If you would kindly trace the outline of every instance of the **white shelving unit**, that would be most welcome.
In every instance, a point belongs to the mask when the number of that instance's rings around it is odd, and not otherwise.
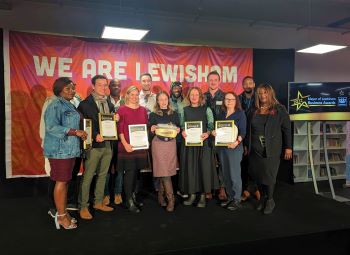
[[[323,130],[323,124],[319,121],[311,121],[311,148],[316,180],[327,180],[327,174],[324,154],[323,141],[323,136],[326,136],[326,143],[328,154],[329,166],[332,179],[345,179],[346,163],[346,146],[347,126],[345,121],[332,121],[326,122],[326,130]],[[294,121],[294,127],[293,170],[295,182],[307,182],[312,181],[312,174],[309,156],[310,151],[308,149],[307,121]]]

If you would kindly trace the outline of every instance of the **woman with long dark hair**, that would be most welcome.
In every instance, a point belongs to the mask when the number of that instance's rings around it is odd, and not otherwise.
[[[273,198],[274,191],[281,155],[281,153],[286,161],[292,158],[291,129],[289,116],[284,106],[280,104],[276,98],[275,93],[271,85],[267,84],[260,84],[256,91],[256,110],[250,114],[249,119],[248,139],[249,143],[249,173],[254,181],[258,186],[259,190],[262,195],[257,209],[262,210],[264,214],[268,214],[272,213],[275,207],[275,202]]]

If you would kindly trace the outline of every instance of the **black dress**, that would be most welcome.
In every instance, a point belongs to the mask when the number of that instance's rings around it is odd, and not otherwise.
[[[280,156],[272,157],[267,157],[266,153],[265,132],[266,125],[269,115],[267,114],[255,114],[251,121],[251,143],[249,159],[249,173],[253,180],[258,184],[270,185],[275,183],[277,175],[280,162]]]
[[[186,194],[194,194],[198,192],[203,193],[208,193],[212,190],[218,188],[218,178],[216,170],[213,150],[208,143],[208,139],[205,140],[202,147],[194,147],[186,146],[183,138],[181,149],[181,158],[179,178],[179,187],[182,192]],[[207,107],[204,106],[200,107],[191,107],[189,106],[184,108],[184,121],[202,121],[203,133],[207,131],[208,122],[206,113]]]

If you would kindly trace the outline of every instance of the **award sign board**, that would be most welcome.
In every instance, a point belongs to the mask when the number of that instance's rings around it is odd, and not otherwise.
[[[130,125],[128,126],[129,132],[130,145],[134,148],[132,149],[135,150],[148,149],[149,147],[148,133],[147,126],[146,124],[137,124],[135,125]]]
[[[225,121],[216,121],[215,124],[215,129],[216,133],[215,140],[215,146],[223,146],[227,147],[230,144],[237,140],[238,130],[233,120],[227,120]]]
[[[291,120],[332,120],[350,120],[350,82],[306,82],[302,83],[298,82],[290,82],[288,85],[288,108]]]
[[[186,132],[185,145],[188,146],[203,146],[202,134],[203,132],[202,126],[202,122],[200,121],[192,121],[188,122],[185,122],[185,134]]]
[[[104,140],[118,140],[117,132],[117,128],[115,114],[109,114],[99,113],[99,120],[100,134]]]
[[[86,150],[91,148],[92,146],[92,123],[91,119],[84,119],[83,122],[83,127],[85,132],[87,133],[87,137],[85,141],[83,141],[83,148]]]

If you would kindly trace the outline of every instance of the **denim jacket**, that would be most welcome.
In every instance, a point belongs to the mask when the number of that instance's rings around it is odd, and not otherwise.
[[[45,125],[44,152],[45,157],[49,158],[64,159],[79,157],[80,155],[80,141],[78,137],[74,136],[68,136],[69,129],[79,129],[80,115],[74,106],[68,101],[60,97],[53,100],[46,109],[44,117]]]

